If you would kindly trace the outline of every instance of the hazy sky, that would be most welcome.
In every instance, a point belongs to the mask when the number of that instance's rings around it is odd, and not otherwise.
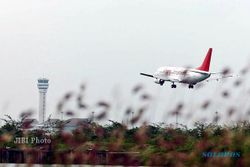
[[[250,42],[250,12],[249,8],[250,4],[249,0],[176,0],[172,1],[160,0],[46,0],[8,0],[0,2],[0,92],[1,118],[5,113],[17,118],[22,110],[31,108],[37,111],[38,105],[38,91],[36,85],[36,79],[46,75],[50,80],[50,85],[48,93],[48,109],[47,114],[52,113],[54,118],[57,103],[64,93],[70,91],[78,91],[79,85],[83,82],[87,82],[89,99],[110,99],[113,90],[121,88],[122,99],[129,99],[127,94],[136,83],[144,83],[150,93],[157,94],[158,99],[156,106],[164,106],[166,101],[192,100],[197,94],[196,90],[192,91],[182,88],[172,91],[169,84],[163,87],[154,84],[152,80],[139,76],[139,72],[153,72],[161,65],[182,66],[188,65],[197,66],[201,63],[209,47],[214,47],[211,69],[213,71],[219,71],[225,66],[230,66],[236,71],[242,67],[248,59],[250,52],[249,46]],[[155,109],[153,113],[149,113],[149,121],[164,121],[163,115],[165,111],[161,109]],[[203,92],[211,94],[214,85],[203,88]],[[120,113],[112,113],[109,118],[118,120]],[[79,113],[78,117],[86,117],[85,113]]]

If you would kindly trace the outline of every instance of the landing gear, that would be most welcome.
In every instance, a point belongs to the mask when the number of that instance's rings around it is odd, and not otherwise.
[[[176,88],[177,86],[173,83],[171,86],[171,88]]]
[[[193,89],[194,87],[191,83],[189,86],[189,89]]]
[[[164,84],[164,80],[160,80],[159,83],[161,86]]]

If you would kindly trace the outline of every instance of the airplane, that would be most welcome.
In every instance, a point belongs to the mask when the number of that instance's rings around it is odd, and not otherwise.
[[[177,87],[175,83],[179,83],[188,84],[189,89],[191,89],[198,83],[208,79],[211,75],[212,74],[217,74],[209,72],[211,58],[212,56],[212,48],[209,48],[209,49],[203,62],[198,68],[194,68],[174,67],[169,67],[167,66],[158,68],[156,72],[152,75],[152,74],[141,73],[139,74],[148,77],[154,78],[154,82],[162,86],[165,82],[170,82],[172,83],[171,88],[175,88]]]

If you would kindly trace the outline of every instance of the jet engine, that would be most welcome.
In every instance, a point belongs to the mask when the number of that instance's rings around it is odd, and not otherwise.
[[[155,78],[154,81],[156,84],[160,84],[160,81],[162,80]]]
[[[158,84],[163,85],[164,84],[164,80],[158,79],[159,78],[155,78],[154,81],[157,85]]]

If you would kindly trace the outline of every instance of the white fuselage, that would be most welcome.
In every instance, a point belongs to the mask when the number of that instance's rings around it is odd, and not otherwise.
[[[157,79],[161,79],[166,81],[183,83],[195,85],[195,84],[204,80],[210,77],[211,73],[208,72],[195,69],[186,68],[180,67],[160,67],[155,73],[153,76]]]

